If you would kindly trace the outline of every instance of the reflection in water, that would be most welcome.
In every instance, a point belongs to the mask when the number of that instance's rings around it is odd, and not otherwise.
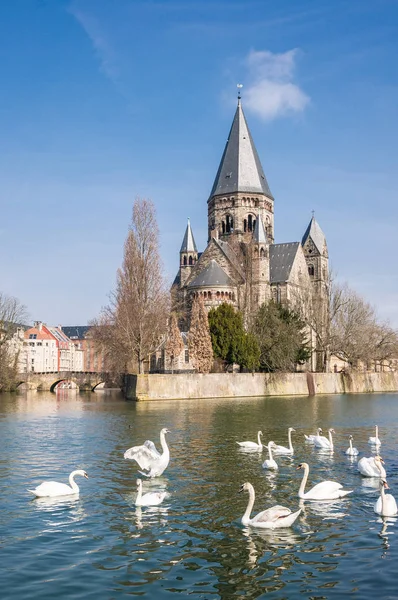
[[[380,561],[379,543],[384,557],[398,560],[398,546],[394,538],[395,520],[374,520],[373,499],[366,496],[366,491],[376,496],[378,482],[361,476],[343,453],[347,446],[337,443],[334,455],[313,450],[304,442],[303,432],[314,431],[320,422],[331,423],[343,437],[353,432],[358,450],[368,453],[369,428],[377,421],[383,429],[383,458],[391,461],[389,484],[397,484],[395,426],[398,422],[397,395],[338,396],[317,398],[281,398],[132,403],[123,402],[118,395],[66,393],[60,395],[36,394],[0,397],[0,434],[2,442],[0,461],[0,492],[4,505],[0,515],[0,534],[5,541],[0,553],[4,574],[2,578],[15,597],[36,600],[53,597],[111,597],[150,596],[161,600],[193,593],[201,598],[263,598],[267,594],[277,598],[346,597],[355,594],[363,600],[373,600],[382,587],[385,596],[395,597],[396,579],[390,561]],[[273,530],[242,529],[239,520],[245,508],[237,491],[243,482],[251,480],[257,492],[258,510],[278,504],[297,510],[300,475],[294,468],[303,460],[310,463],[313,483],[325,480],[340,481],[355,492],[347,498],[330,502],[300,502],[303,512],[292,528]],[[172,493],[166,504],[158,507],[134,507],[138,466],[123,459],[123,451],[143,439],[152,439],[164,425],[170,428],[170,466],[161,478],[142,481],[146,490],[166,489]],[[289,423],[293,423],[297,431],[294,456],[278,456],[279,472],[263,471],[264,454],[236,452],[235,443],[243,428],[255,430],[267,423],[270,438],[283,440]],[[25,489],[46,479],[55,479],[77,467],[86,469],[90,476],[79,498],[31,499]],[[372,573],[365,572],[363,564],[372,564]],[[81,587],[85,581],[91,592]]]

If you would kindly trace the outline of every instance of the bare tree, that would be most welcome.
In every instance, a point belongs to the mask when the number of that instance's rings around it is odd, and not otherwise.
[[[196,297],[193,302],[191,313],[191,321],[189,333],[189,351],[194,367],[201,373],[207,373],[211,370],[213,363],[213,352],[206,308],[201,297]]]
[[[169,307],[169,294],[163,272],[159,249],[159,236],[155,208],[152,202],[146,199],[136,199],[133,206],[133,214],[124,248],[124,258],[122,266],[118,271],[116,289],[110,294],[110,304],[101,311],[93,337],[105,350],[109,364],[113,364],[113,370],[120,372],[143,372],[144,362],[150,354],[156,350],[162,335],[166,332]]]
[[[170,357],[171,361],[172,373],[174,368],[174,361],[181,353],[185,347],[181,335],[178,325],[176,313],[173,312],[170,317],[169,324],[168,335],[166,345],[166,352]]]
[[[12,388],[16,378],[19,355],[19,346],[15,337],[19,327],[25,323],[27,319],[27,313],[26,308],[17,298],[4,294],[0,292],[0,389],[8,389]]]

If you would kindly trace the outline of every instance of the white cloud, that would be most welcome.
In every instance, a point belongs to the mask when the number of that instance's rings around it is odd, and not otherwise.
[[[69,11],[81,26],[89,38],[93,46],[96,55],[100,62],[101,71],[112,81],[115,83],[119,76],[119,72],[116,63],[116,56],[113,48],[103,31],[98,21],[92,16],[70,6]]]
[[[245,106],[264,120],[270,120],[294,113],[302,112],[310,102],[310,98],[293,81],[295,62],[297,55],[297,48],[281,54],[274,54],[268,51],[251,51],[245,61],[248,67],[248,76],[249,84],[245,86],[244,94]]]

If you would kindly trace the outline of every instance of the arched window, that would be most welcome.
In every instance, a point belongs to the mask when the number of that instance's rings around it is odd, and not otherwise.
[[[187,264],[187,258],[188,257],[184,256],[183,261],[184,266],[188,265]]]
[[[248,220],[244,219],[244,232],[248,231],[247,230],[247,221]]]
[[[222,233],[225,234],[225,228],[226,230],[225,226],[225,222],[223,221],[222,221]]]
[[[249,214],[248,217],[248,221],[247,225],[248,227],[248,231],[251,232],[253,231],[253,219],[252,215]]]
[[[314,266],[315,265],[309,265],[308,268],[308,272],[310,276],[314,276],[315,271]]]
[[[263,258],[265,257],[265,251],[263,247],[260,249],[260,257]]]
[[[193,264],[193,260],[192,256],[189,256],[189,265],[192,266]]]

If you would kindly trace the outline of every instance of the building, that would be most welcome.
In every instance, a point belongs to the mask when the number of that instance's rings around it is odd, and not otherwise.
[[[173,297],[185,316],[182,321],[182,329],[188,330],[190,308],[193,296],[201,295],[208,310],[226,301],[243,312],[245,317],[255,312],[262,303],[271,299],[299,310],[317,323],[318,328],[325,328],[328,316],[328,253],[325,235],[313,216],[300,242],[274,243],[274,199],[269,186],[244,114],[240,98],[238,103],[228,138],[214,182],[207,202],[208,242],[204,251],[199,254],[189,219],[180,250],[179,270],[172,287]],[[314,370],[325,363],[325,357],[316,352],[316,332],[311,330],[311,338],[314,350],[312,363],[308,366]],[[317,319],[309,317],[316,313]]]
[[[105,371],[105,364],[104,355],[96,346],[90,335],[91,327],[89,326],[65,326],[61,329],[71,341],[83,351],[84,361],[82,370],[85,372],[95,372],[99,373]]]
[[[84,360],[83,359],[84,355],[82,349],[77,347],[62,331],[60,327],[49,327],[37,320],[33,326],[24,332],[24,340],[22,350],[20,354],[19,364],[20,372],[38,372],[42,373],[51,372],[79,372],[83,371]]]

